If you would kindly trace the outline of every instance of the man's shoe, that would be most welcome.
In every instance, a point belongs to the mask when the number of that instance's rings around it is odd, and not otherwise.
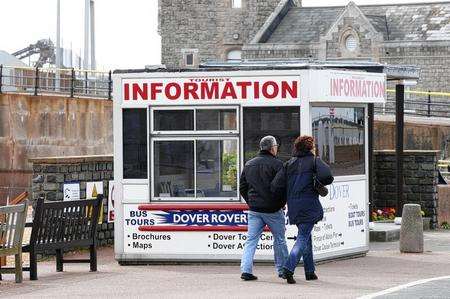
[[[313,272],[309,273],[305,273],[305,276],[307,281],[312,280],[316,280],[318,279],[317,275]]]
[[[290,284],[295,284],[296,282],[294,278],[293,279],[293,275],[294,273],[286,269],[284,269],[283,278],[284,279],[286,279],[287,283]]]
[[[257,276],[254,275],[250,273],[242,273],[241,275],[241,279],[245,281],[257,280]]]
[[[286,279],[286,278],[284,274],[285,273],[279,273],[278,276],[279,278]]]

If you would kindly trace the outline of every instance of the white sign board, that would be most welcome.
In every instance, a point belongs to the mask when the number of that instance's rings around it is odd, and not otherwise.
[[[122,79],[122,103],[127,106],[158,105],[228,104],[257,104],[266,105],[270,104],[285,105],[300,105],[300,76],[259,76],[252,77],[209,75],[203,74],[185,78],[148,78],[144,79],[140,78],[126,79]]]
[[[63,186],[64,193],[64,197],[63,200],[66,201],[75,200],[79,200],[80,198],[80,184],[77,182],[73,182],[69,183],[65,183]]]
[[[132,254],[145,254],[147,259],[151,259],[153,255],[183,255],[187,260],[192,255],[200,254],[229,256],[234,255],[241,255],[246,238],[247,211],[232,211],[226,210],[227,205],[223,204],[223,209],[213,211],[207,210],[183,210],[179,209],[167,210],[145,210],[146,205],[124,204],[124,252]],[[341,182],[331,185],[329,196],[321,199],[324,210],[324,219],[315,226],[313,234],[314,255],[321,256],[341,251],[367,246],[366,232],[367,226],[366,181],[353,181],[351,182]],[[256,252],[256,258],[273,258],[273,241],[270,232],[264,232]],[[289,250],[293,246],[297,233],[297,228],[292,225],[288,225],[286,234]]]
[[[386,74],[377,73],[349,72],[322,70],[324,71],[316,71],[311,74],[312,81],[310,94],[311,102],[330,102],[353,103],[385,103],[387,97],[386,94]]]

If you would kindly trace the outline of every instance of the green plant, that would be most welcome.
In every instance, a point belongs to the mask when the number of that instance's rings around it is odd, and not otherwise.
[[[449,230],[450,228],[450,226],[448,222],[444,222],[441,224],[441,228],[447,230]]]
[[[223,170],[222,173],[222,181],[224,185],[230,185],[234,191],[237,187],[237,154],[235,153],[224,153],[222,159]]]

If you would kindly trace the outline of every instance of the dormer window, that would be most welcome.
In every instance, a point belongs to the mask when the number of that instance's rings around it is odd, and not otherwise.
[[[352,34],[351,34],[347,36],[345,40],[345,45],[346,49],[350,52],[354,52],[357,48],[357,46],[358,48],[357,41],[356,37]]]
[[[242,8],[242,0],[231,0],[232,4],[231,2],[232,5],[230,6],[233,8]]]

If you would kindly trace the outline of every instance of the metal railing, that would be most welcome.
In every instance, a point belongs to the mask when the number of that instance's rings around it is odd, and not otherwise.
[[[111,71],[107,72],[87,70],[69,69],[43,68],[19,67],[0,65],[0,94],[13,92],[20,93],[27,93],[35,95],[58,94],[66,95],[70,97],[88,97],[112,99],[112,84]]]
[[[423,91],[419,91],[405,90],[405,106],[404,111],[405,115],[428,117],[442,117],[446,118],[450,117],[450,93],[441,92]],[[395,97],[395,90],[388,89],[388,99],[385,105],[375,105],[375,113],[380,114],[395,114]]]

